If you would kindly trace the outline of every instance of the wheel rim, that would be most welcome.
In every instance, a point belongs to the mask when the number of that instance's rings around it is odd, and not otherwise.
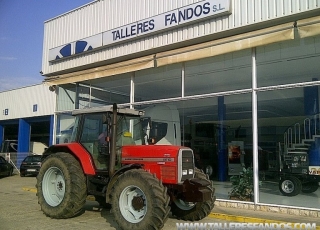
[[[44,198],[49,205],[54,207],[59,205],[62,201],[64,197],[65,193],[65,181],[64,176],[60,169],[59,169],[55,167],[50,167],[45,173],[43,178],[42,185],[43,194]]]
[[[295,187],[293,182],[290,180],[285,180],[283,181],[281,186],[283,191],[286,193],[291,193],[293,192]]]
[[[131,186],[126,187],[121,193],[119,199],[119,205],[122,216],[129,222],[132,223],[136,223],[141,222],[147,212],[147,201],[146,197],[144,193],[139,187],[131,185]]]
[[[206,166],[206,167],[205,171],[206,169],[206,174],[210,176],[212,175],[213,171],[213,169],[211,165]]]
[[[188,202],[184,202],[183,200],[177,199],[175,200],[174,201],[175,204],[179,209],[184,210],[190,210],[194,207],[196,203]]]

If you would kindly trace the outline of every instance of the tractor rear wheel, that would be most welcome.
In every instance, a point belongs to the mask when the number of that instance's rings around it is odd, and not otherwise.
[[[169,197],[167,194],[167,190],[159,180],[153,175],[141,169],[132,169],[119,176],[113,187],[111,194],[111,203],[114,219],[121,229],[131,229],[135,230],[148,229],[162,229],[170,211],[169,202]]]
[[[86,201],[87,194],[86,183],[86,179],[79,162],[71,155],[67,153],[58,153],[48,156],[43,162],[39,173],[37,177],[37,185],[36,183],[37,191],[38,201],[44,214],[50,217],[59,219],[72,217],[80,213]]]
[[[209,183],[211,184],[207,187],[212,191],[212,196],[210,200],[202,202],[198,202],[194,203],[190,202],[185,202],[181,199],[177,199],[173,200],[171,207],[172,213],[175,216],[179,219],[194,221],[200,220],[208,216],[214,206],[215,198],[214,194],[215,190],[212,183],[209,179],[207,174],[203,173],[203,171],[196,168],[195,171],[195,178],[203,179],[211,182]]]

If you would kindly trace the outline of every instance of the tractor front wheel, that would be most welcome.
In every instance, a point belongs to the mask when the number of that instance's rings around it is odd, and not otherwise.
[[[190,202],[184,202],[183,200],[179,199],[174,199],[171,206],[172,214],[178,218],[179,219],[194,221],[200,220],[208,216],[214,206],[215,198],[214,194],[215,190],[213,187],[212,183],[209,179],[207,174],[203,173],[203,171],[196,168],[195,171],[195,178],[203,179],[209,181],[210,181],[210,185],[208,187],[212,192],[212,194],[211,199],[203,202],[198,202],[194,203]]]
[[[50,217],[59,219],[72,217],[80,213],[86,201],[87,192],[86,185],[86,180],[79,162],[71,155],[67,153],[58,153],[48,156],[43,162],[39,173],[37,177],[37,185],[36,183],[37,191],[38,201],[44,214]]]
[[[112,211],[114,215],[114,219],[121,229],[131,229],[135,230],[148,229],[162,229],[170,211],[169,202],[169,197],[167,194],[167,190],[157,178],[151,174],[141,169],[132,169],[119,176],[113,187],[111,194],[111,201]]]

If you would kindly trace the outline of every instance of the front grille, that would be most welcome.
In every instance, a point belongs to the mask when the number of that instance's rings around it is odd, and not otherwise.
[[[168,180],[174,180],[172,181],[176,180],[176,167],[172,166],[165,166],[165,165],[161,167],[161,178],[164,178]]]
[[[194,176],[194,157],[193,152],[190,148],[190,150],[186,149],[188,150],[183,150],[180,152],[181,156],[181,181],[183,181],[187,179],[192,179]]]

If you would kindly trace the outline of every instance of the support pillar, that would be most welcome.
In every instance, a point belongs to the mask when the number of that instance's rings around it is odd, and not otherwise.
[[[311,86],[309,87],[305,87],[304,90],[304,113],[306,117],[310,118],[310,132],[312,133],[306,133],[307,137],[312,138],[312,136],[316,134],[318,129],[319,129],[319,117],[315,115],[319,114],[319,99],[318,86]],[[313,77],[312,81],[317,81],[318,79]],[[308,127],[307,130],[309,130]]]
[[[225,97],[222,96],[218,97],[218,117],[220,128],[219,126],[218,133],[218,180],[221,181],[226,181],[227,179],[227,159],[226,138],[226,131],[224,127],[224,121],[226,118],[226,108],[224,102],[224,98]]]
[[[29,152],[30,146],[30,141],[31,127],[29,123],[25,120],[23,119],[19,119],[19,123],[18,138],[18,152]]]
[[[30,124],[24,119],[19,119],[18,141],[18,149],[16,166],[19,168],[21,164],[22,161],[27,154],[30,150],[30,144],[31,128]]]
[[[319,113],[319,99],[318,90],[318,86],[312,86],[308,87],[305,87],[304,90],[304,112],[306,116],[311,116]],[[319,80],[316,78],[311,79],[314,81],[315,81]]]
[[[75,108],[74,106],[75,109],[79,109],[79,94],[80,88],[79,83],[76,83],[76,87],[75,98],[75,106],[74,104]]]

